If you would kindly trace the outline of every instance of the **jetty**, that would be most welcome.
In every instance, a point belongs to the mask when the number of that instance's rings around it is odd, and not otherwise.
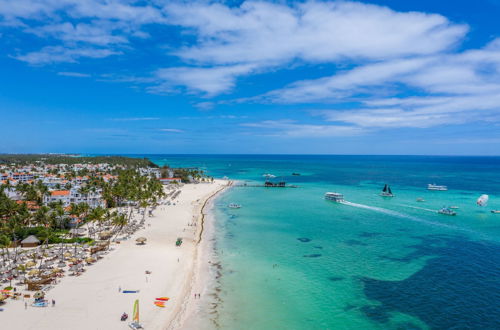
[[[286,182],[278,182],[274,183],[274,182],[267,181],[263,184],[249,184],[245,183],[237,184],[233,185],[236,187],[254,187],[273,188],[299,188],[299,186],[286,184]]]

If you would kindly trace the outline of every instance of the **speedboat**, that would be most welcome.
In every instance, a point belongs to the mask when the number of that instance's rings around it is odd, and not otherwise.
[[[275,178],[276,176],[272,174],[266,173],[268,174],[264,174],[263,177],[270,178]]]
[[[237,209],[241,208],[241,205],[235,203],[231,203],[227,206],[232,209]]]
[[[327,192],[324,197],[326,200],[333,201],[339,203],[344,202],[344,198],[343,194],[335,192]]]
[[[427,188],[428,190],[441,191],[446,191],[448,190],[447,186],[443,185],[429,184],[428,183]]]
[[[457,213],[454,211],[449,207],[445,207],[441,208],[438,212],[440,214],[446,215],[455,216]]]
[[[491,210],[491,213],[498,214],[500,214],[500,210]]]
[[[420,197],[415,200],[418,202],[424,202],[426,201],[422,198]]]

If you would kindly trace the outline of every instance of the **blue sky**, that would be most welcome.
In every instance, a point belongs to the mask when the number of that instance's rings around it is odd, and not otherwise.
[[[167,153],[278,153],[500,155],[500,8],[500,0],[410,1],[243,1],[22,0],[0,0],[0,142],[0,152]]]

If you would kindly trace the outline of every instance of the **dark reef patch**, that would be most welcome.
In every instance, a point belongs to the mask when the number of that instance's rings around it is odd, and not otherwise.
[[[337,276],[333,276],[328,278],[329,280],[334,282],[343,280],[346,278],[338,276]]]
[[[373,232],[363,232],[358,235],[358,236],[364,238],[372,238],[384,235],[383,233]]]
[[[303,243],[308,242],[312,241],[311,240],[310,238],[301,237],[303,238],[298,238],[296,239],[300,241],[301,242],[305,242]]]
[[[383,323],[387,323],[391,312],[401,312],[420,319],[433,329],[500,329],[500,246],[496,243],[480,241],[472,241],[462,237],[444,236],[435,235],[431,236],[418,237],[422,242],[410,247],[415,251],[404,257],[400,258],[383,257],[383,258],[403,262],[410,262],[425,257],[431,257],[422,269],[406,279],[401,281],[386,281],[369,278],[360,279],[364,285],[364,292],[367,298],[379,302],[380,306],[366,306],[361,309],[368,318]]]
[[[365,243],[358,240],[350,239],[352,240],[348,240],[344,241],[344,243],[351,246],[356,246],[354,245],[361,246],[365,246],[369,245]]]
[[[314,246],[314,248],[319,249],[323,249],[323,247],[321,246]]]
[[[322,256],[322,254],[309,254],[307,255],[303,255],[303,257],[308,258],[316,258]]]

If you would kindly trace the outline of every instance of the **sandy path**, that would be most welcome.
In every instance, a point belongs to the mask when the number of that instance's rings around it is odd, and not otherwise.
[[[47,299],[56,299],[56,307],[39,308],[29,307],[25,310],[23,301],[9,301],[4,307],[5,311],[1,315],[2,324],[8,325],[8,329],[62,329],[97,329],[101,330],[128,329],[127,323],[119,320],[121,313],[126,312],[131,316],[134,299],[140,299],[141,323],[148,329],[165,329],[179,312],[190,297],[183,297],[189,293],[197,253],[196,249],[200,228],[187,226],[192,220],[194,216],[198,217],[205,200],[223,187],[227,182],[218,180],[212,184],[184,185],[175,205],[160,207],[152,218],[148,218],[145,224],[152,224],[134,235],[131,240],[124,242],[102,260],[92,266],[80,277],[67,276],[53,289],[48,292]],[[158,308],[153,304],[154,298],[164,296],[172,298],[166,304],[166,308]],[[137,246],[134,239],[142,235],[148,239],[147,244],[143,246]],[[123,290],[140,290],[140,293],[130,294],[119,293],[119,287]],[[184,242],[180,248],[175,246],[176,237],[184,237]],[[152,271],[150,275],[145,274],[146,270]]]

